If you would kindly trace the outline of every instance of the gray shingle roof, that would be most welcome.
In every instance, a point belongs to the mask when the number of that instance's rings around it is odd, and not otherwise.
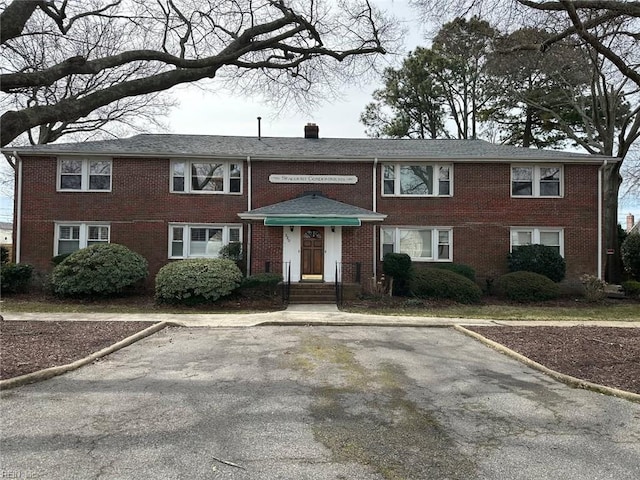
[[[260,219],[273,216],[342,217],[349,218],[356,218],[372,220],[383,220],[387,216],[363,208],[341,202],[319,195],[310,194],[298,197],[293,199],[270,205],[254,209],[250,211],[239,214],[240,218],[253,218]]]
[[[336,160],[409,159],[511,161],[555,161],[585,163],[602,163],[604,159],[613,160],[609,157],[550,150],[529,149],[504,145],[497,145],[481,140],[467,140],[369,139],[326,138],[312,139],[285,137],[255,137],[169,134],[142,134],[127,138],[77,143],[41,145],[1,149],[9,153],[15,151],[22,155],[90,155],[168,157],[222,157],[262,159],[303,160]]]

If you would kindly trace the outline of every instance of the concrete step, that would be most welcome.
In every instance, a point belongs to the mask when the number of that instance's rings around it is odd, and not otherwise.
[[[295,284],[291,284],[289,300],[289,304],[330,304],[336,302],[335,289],[335,284],[317,283],[297,283]]]

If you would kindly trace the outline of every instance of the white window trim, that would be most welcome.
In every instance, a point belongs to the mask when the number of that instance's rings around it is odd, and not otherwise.
[[[59,235],[60,227],[79,227],[79,249],[87,248],[88,242],[88,233],[90,227],[107,227],[108,231],[108,239],[105,243],[111,243],[111,224],[102,222],[65,222],[61,221],[59,222],[55,222],[54,226],[55,230],[54,235],[54,252],[53,256],[59,255],[59,241],[61,240]]]
[[[197,159],[177,159],[170,162],[169,188],[171,193],[182,194],[197,194],[230,195],[243,195],[243,183],[244,173],[242,160]],[[192,190],[191,173],[191,163],[218,163],[223,165],[223,191]],[[174,164],[185,164],[184,191],[174,190],[173,174],[174,170]],[[240,169],[240,192],[230,192],[230,176],[232,163],[238,165]]]
[[[189,251],[190,237],[189,232],[191,228],[216,228],[224,230],[223,231],[222,245],[225,246],[229,244],[229,230],[234,228],[239,230],[239,243],[242,243],[243,239],[243,231],[242,224],[215,224],[183,223],[170,223],[168,230],[168,259],[175,259],[198,258],[216,258],[218,257],[204,256],[192,256]],[[176,256],[172,255],[173,237],[173,232],[174,228],[181,228],[183,232],[183,252],[181,256]]]
[[[410,257],[412,261],[428,263],[453,263],[453,246],[454,242],[453,237],[453,227],[437,226],[381,226],[379,235],[380,243],[380,260],[384,260],[384,254],[383,250],[384,246],[384,230],[395,229],[394,240],[394,252],[399,253],[399,239],[398,231],[403,230],[431,230],[432,242],[432,253],[437,254],[439,243],[439,233],[446,230],[449,234],[449,258],[444,259],[436,258]]]
[[[559,233],[560,251],[560,255],[564,258],[565,254],[564,243],[564,228],[558,227],[510,227],[510,252],[512,252],[514,247],[513,242],[513,236],[514,232],[530,232],[532,239],[532,244],[540,244],[540,233]]]
[[[512,198],[564,198],[564,170],[563,165],[559,164],[512,164],[510,168],[510,185],[509,183],[510,194]],[[540,195],[540,182],[541,178],[540,171],[541,168],[559,168],[560,174],[559,191],[559,195]],[[514,168],[533,168],[532,191],[532,195],[514,195],[513,192],[513,181],[514,183],[513,172]]]
[[[98,192],[107,193],[112,191],[113,185],[113,161],[111,158],[97,157],[58,157],[57,162],[57,167],[56,190],[59,192]],[[109,189],[89,189],[89,178],[90,174],[89,169],[89,163],[92,161],[108,162],[110,165],[110,176]],[[61,187],[62,171],[62,161],[82,161],[81,174],[81,189],[65,189]]]
[[[405,162],[389,163],[391,162],[382,163],[381,180],[381,195],[384,197],[421,198],[438,197],[453,197],[454,181],[454,169],[452,163],[416,162]],[[404,194],[400,193],[400,174],[402,166],[432,166],[434,171],[433,177],[432,194],[416,195]],[[449,167],[449,195],[439,195],[439,171],[440,167]],[[394,166],[394,191],[399,193],[389,194],[385,193],[385,183],[384,170],[386,166]]]

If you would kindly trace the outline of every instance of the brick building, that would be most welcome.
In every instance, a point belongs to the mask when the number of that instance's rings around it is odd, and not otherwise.
[[[174,259],[217,256],[221,246],[240,241],[250,274],[268,271],[285,273],[294,282],[314,280],[364,283],[380,273],[382,257],[387,252],[407,252],[418,266],[449,261],[473,266],[479,279],[507,272],[506,255],[520,244],[541,243],[556,247],[567,261],[567,278],[570,283],[584,273],[601,276],[603,258],[601,168],[611,157],[500,146],[478,140],[320,139],[317,125],[308,125],[300,138],[244,137],[149,134],[114,140],[24,147],[4,151],[14,156],[17,163],[15,233],[15,258],[45,272],[52,268],[51,258],[98,242],[122,243],[149,260],[151,280],[160,267]]]

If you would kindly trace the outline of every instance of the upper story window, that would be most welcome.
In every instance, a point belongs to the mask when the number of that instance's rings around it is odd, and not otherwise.
[[[169,258],[217,258],[223,246],[233,243],[241,243],[241,239],[242,227],[238,225],[202,225],[174,224],[169,226]]]
[[[58,160],[58,191],[110,191],[112,180],[112,161],[109,159],[65,159],[63,158]]]
[[[523,245],[538,244],[544,245],[555,248],[561,256],[564,256],[564,233],[563,229],[559,228],[531,227],[515,227],[511,229],[511,251]]]
[[[110,239],[110,225],[106,224],[70,223],[60,223],[56,225],[56,235],[54,251],[54,256],[71,253],[75,251],[95,244],[104,243],[109,243]]]
[[[383,227],[381,230],[381,259],[388,253],[403,253],[407,254],[415,261],[452,261],[452,230],[448,228],[416,227],[405,228],[399,227]]]
[[[198,160],[193,160],[189,161],[174,161],[171,165],[171,192],[198,193],[241,193],[242,185],[242,169],[241,164],[228,162],[213,162]]]
[[[545,165],[543,166],[512,166],[511,171],[511,190],[512,196],[527,197],[561,197],[563,194],[563,188],[562,167],[558,165]]]
[[[383,185],[382,193],[386,196],[452,196],[452,180],[453,166],[449,164],[383,164]]]

